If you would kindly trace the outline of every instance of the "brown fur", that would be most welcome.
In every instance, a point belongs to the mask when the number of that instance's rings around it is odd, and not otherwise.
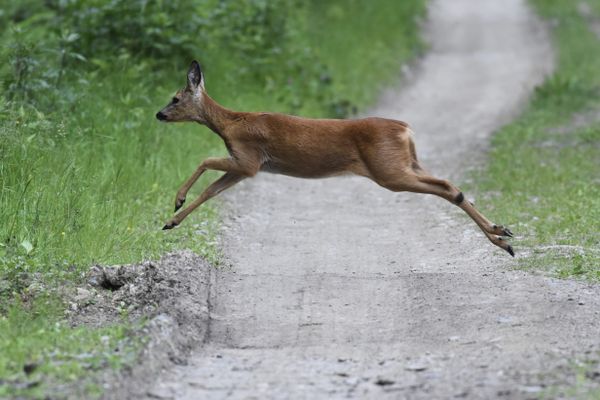
[[[157,114],[157,118],[168,122],[185,121],[195,121],[207,126],[223,139],[230,155],[226,158],[209,158],[202,162],[194,173],[179,190],[176,199],[176,211],[183,205],[187,192],[206,169],[224,171],[224,175],[207,188],[195,201],[166,224],[164,229],[169,229],[177,225],[199,205],[234,184],[261,171],[303,178],[317,178],[345,174],[353,174],[363,176],[392,191],[405,191],[434,194],[458,205],[474,220],[491,242],[513,255],[512,248],[502,236],[513,236],[509,229],[493,224],[464,199],[462,193],[450,182],[430,176],[418,162],[411,131],[407,123],[381,118],[369,118],[348,120],[330,119],[311,119],[273,113],[236,112],[220,106],[205,93],[203,78],[198,64],[194,61],[188,73],[188,86],[176,94],[174,101]]]

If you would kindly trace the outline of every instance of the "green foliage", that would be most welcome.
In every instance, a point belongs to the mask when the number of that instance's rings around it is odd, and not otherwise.
[[[313,0],[310,4],[310,16],[308,24],[307,34],[316,54],[335,74],[331,76],[333,89],[340,101],[333,106],[341,108],[335,112],[342,115],[358,108],[363,108],[372,104],[382,88],[398,77],[397,57],[404,59],[423,51],[424,47],[417,22],[425,14],[425,1],[375,1],[347,0],[343,2]],[[405,18],[410,15],[415,19]]]
[[[7,26],[4,33],[11,49],[8,56],[12,68],[0,67],[0,74],[11,99],[27,100],[38,108],[47,111],[61,100],[61,96],[49,96],[48,89],[52,87],[63,92],[69,90],[60,84],[67,74],[71,80],[80,77],[82,68],[110,70],[110,61],[116,55],[120,58],[148,59],[157,68],[186,65],[192,58],[199,58],[208,71],[226,70],[229,84],[236,89],[242,84],[256,87],[283,105],[279,110],[300,113],[305,111],[306,100],[342,117],[351,110],[338,105],[352,103],[349,99],[339,98],[331,86],[332,73],[316,54],[307,38],[308,21],[312,18],[309,7],[300,0],[254,0],[246,2],[227,2],[211,0],[176,0],[172,1],[122,0],[65,0],[46,2],[44,7],[37,5],[38,13],[32,14],[17,6],[6,14]],[[220,62],[223,54],[227,54],[228,61]]]
[[[520,237],[519,244],[526,247],[522,252],[531,256],[521,261],[521,266],[527,268],[544,268],[562,277],[581,277],[595,280],[600,279],[600,183],[600,125],[595,117],[600,107],[600,42],[589,29],[573,2],[532,0],[540,14],[553,20],[555,41],[558,51],[558,67],[554,74],[537,90],[529,108],[519,120],[501,130],[494,138],[489,167],[480,177],[478,188],[489,193],[481,203],[484,209],[491,209],[493,218],[509,225]]]
[[[157,57],[178,56],[189,58],[196,48],[196,41],[203,39],[208,27],[206,21],[198,12],[208,3],[189,0],[152,1],[145,0],[72,0],[68,1],[59,1],[54,4],[55,18],[60,24],[69,26],[80,38],[72,44],[78,51],[90,57],[96,54],[109,54],[113,52],[127,52],[137,56]]]

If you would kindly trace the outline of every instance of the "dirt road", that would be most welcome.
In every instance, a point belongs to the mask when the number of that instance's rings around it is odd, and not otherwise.
[[[240,184],[227,195],[230,208],[223,241],[229,265],[212,276],[209,331],[205,345],[197,350],[188,364],[162,374],[151,392],[155,397],[185,399],[218,398],[454,398],[526,398],[537,395],[542,384],[562,379],[556,371],[570,358],[597,344],[600,330],[600,288],[580,283],[552,279],[512,270],[510,256],[488,243],[476,226],[448,202],[423,195],[389,192],[362,178],[340,178],[311,181],[264,174]],[[417,149],[424,164],[436,175],[459,180],[466,170],[482,163],[490,134],[517,114],[536,84],[540,83],[553,65],[547,33],[522,0],[434,0],[425,29],[432,48],[400,87],[388,91],[368,114],[407,120],[416,132]]]

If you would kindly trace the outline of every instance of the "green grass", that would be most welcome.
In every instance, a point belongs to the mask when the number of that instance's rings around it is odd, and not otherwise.
[[[104,328],[69,327],[64,317],[61,290],[39,291],[35,287],[62,287],[82,283],[83,273],[93,264],[121,264],[156,258],[171,250],[190,248],[216,264],[219,259],[216,237],[219,223],[218,201],[208,202],[192,214],[178,229],[165,232],[159,229],[171,217],[176,190],[206,156],[226,154],[221,140],[206,128],[193,124],[159,124],[153,115],[167,103],[174,91],[184,84],[187,65],[159,64],[116,51],[113,58],[92,58],[82,70],[64,77],[56,106],[41,108],[0,95],[0,397],[43,397],[44,392],[59,395],[64,388],[76,388],[76,382],[102,368],[121,366],[136,344],[128,342],[128,325],[124,323]],[[353,7],[313,4],[307,9],[311,22],[298,28],[297,46],[319,55],[332,82],[331,94],[334,107],[324,106],[329,100],[318,97],[320,88],[307,81],[310,90],[299,93],[293,92],[302,85],[266,88],[250,74],[239,80],[233,79],[241,60],[208,43],[201,50],[208,93],[221,103],[233,109],[293,112],[317,117],[328,116],[347,103],[362,106],[372,101],[383,81],[393,78],[402,63],[420,48],[415,19],[424,12],[424,0],[398,3],[390,0],[379,0],[371,2],[351,2]],[[191,199],[219,175],[206,173],[187,197]],[[88,396],[99,393],[100,389],[91,384],[81,392]],[[0,38],[3,45],[11,45],[12,36],[6,31]],[[29,363],[39,366],[28,376],[22,368]],[[289,79],[302,79],[302,70]]]
[[[598,377],[599,365],[598,359],[593,357],[581,360],[571,360],[569,367],[568,367],[573,376],[572,383],[546,387],[539,397],[541,400],[548,400],[560,398],[583,400],[600,400],[600,389],[597,382]]]
[[[217,137],[193,126],[160,124],[152,117],[171,91],[164,87],[153,87],[148,79],[141,78],[144,72],[133,69],[115,70],[107,82],[86,86],[86,92],[72,109],[57,115],[45,116],[30,110],[24,110],[13,120],[4,122],[0,128],[2,155],[2,195],[0,199],[1,237],[6,239],[2,250],[5,262],[0,268],[13,272],[22,267],[26,271],[32,265],[36,271],[55,271],[69,265],[86,266],[95,263],[124,263],[156,257],[168,250],[190,247],[215,260],[214,249],[210,245],[214,239],[213,229],[204,225],[213,223],[216,211],[210,205],[202,208],[180,229],[167,233],[159,229],[171,215],[175,193],[179,185],[204,157],[223,151]],[[216,174],[206,174],[195,188],[204,187]],[[210,234],[193,234],[199,227]],[[180,79],[169,82],[174,89]]]
[[[329,2],[312,2],[311,28],[308,36],[320,58],[336,72],[333,84],[335,90],[343,99],[349,99],[360,108],[371,105],[377,98],[382,88],[398,77],[398,58],[406,59],[425,50],[419,27],[405,16],[423,16],[425,12],[425,2],[397,1],[363,2],[359,0],[348,0],[343,3]]]
[[[42,295],[24,302],[20,301],[11,304],[0,319],[0,366],[0,398],[26,397],[39,398],[73,396],[95,397],[100,394],[100,388],[91,380],[79,382],[82,375],[108,368],[117,368],[135,359],[137,349],[141,343],[140,339],[131,338],[127,335],[128,329],[125,325],[119,324],[98,329],[87,329],[83,327],[72,328],[62,320],[63,305],[51,296]],[[26,353],[22,347],[27,347]]]
[[[540,14],[552,22],[554,43],[557,51],[557,70],[536,92],[530,105],[519,119],[501,130],[493,139],[489,167],[479,176],[478,189],[483,192],[482,208],[491,210],[492,218],[507,224],[520,237],[514,242],[517,251],[526,256],[519,261],[520,267],[548,271],[562,277],[582,277],[594,280],[600,279],[600,126],[598,119],[580,126],[572,126],[574,116],[600,112],[600,40],[591,32],[578,12],[576,3],[559,0],[534,0],[530,2]]]

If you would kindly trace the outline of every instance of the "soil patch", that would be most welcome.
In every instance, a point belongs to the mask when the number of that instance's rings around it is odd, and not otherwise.
[[[191,251],[184,251],[166,255],[158,261],[149,261],[138,264],[115,266],[95,266],[88,271],[87,284],[74,290],[70,297],[69,318],[73,325],[103,326],[121,321],[125,318],[135,326],[135,335],[143,338],[145,343],[136,363],[116,372],[106,372],[102,379],[106,399],[133,398],[139,396],[153,381],[157,373],[168,367],[185,363],[189,351],[204,340],[209,330],[209,306],[208,299],[212,266]]]

